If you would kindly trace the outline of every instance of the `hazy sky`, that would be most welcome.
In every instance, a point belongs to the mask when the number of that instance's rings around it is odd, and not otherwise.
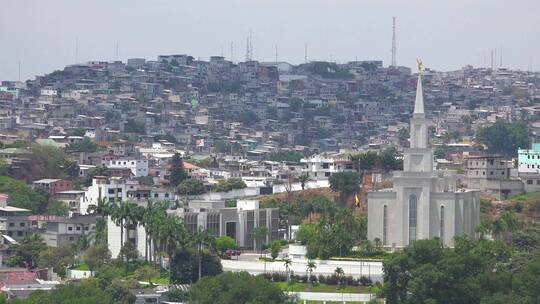
[[[75,42],[78,38],[78,62],[116,59],[116,42],[119,46],[119,59],[124,60],[131,57],[156,58],[158,54],[184,53],[205,59],[212,55],[224,54],[229,59],[231,40],[234,44],[234,60],[245,60],[246,36],[252,28],[254,59],[265,61],[274,60],[276,45],[278,49],[278,59],[295,63],[304,62],[304,44],[308,42],[308,56],[310,60],[332,60],[342,62],[357,59],[380,59],[387,65],[391,58],[392,16],[397,16],[397,60],[400,65],[413,66],[416,57],[422,57],[426,66],[440,70],[458,69],[466,64],[490,66],[490,49],[502,49],[504,67],[540,70],[540,0],[279,0],[32,0],[0,0],[0,80],[16,80],[18,76],[18,61],[21,60],[22,80],[49,72],[75,62]]]

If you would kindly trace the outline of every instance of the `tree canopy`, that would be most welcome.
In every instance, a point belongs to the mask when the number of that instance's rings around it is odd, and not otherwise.
[[[189,298],[193,303],[204,304],[227,304],[231,303],[244,304],[275,304],[288,303],[285,294],[275,285],[261,276],[252,276],[245,272],[226,272],[214,277],[207,277],[198,282],[191,288]]]
[[[230,191],[234,189],[242,189],[247,187],[247,186],[244,181],[240,178],[229,178],[225,180],[220,180],[217,185],[214,186],[213,191],[218,192],[225,192]]]
[[[504,156],[511,157],[515,156],[519,148],[528,148],[530,144],[529,133],[527,123],[522,121],[508,122],[502,120],[498,120],[491,126],[480,129],[477,133],[477,137],[480,142],[486,145],[491,153],[500,154]]]
[[[194,178],[190,178],[183,180],[177,187],[177,193],[184,195],[198,195],[202,194],[206,192],[206,189],[204,185],[201,181]]]

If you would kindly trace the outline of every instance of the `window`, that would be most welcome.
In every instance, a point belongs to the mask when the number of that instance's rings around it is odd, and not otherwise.
[[[440,208],[440,239],[443,244],[444,244],[445,232],[445,208],[446,207],[442,206]]]
[[[325,177],[329,177],[330,176],[330,172],[325,172]]]
[[[69,241],[74,241],[74,237],[70,236],[69,239]]]
[[[533,180],[527,180],[527,184],[530,185],[534,184],[533,183]]]
[[[387,212],[387,205],[384,205],[383,210],[383,246],[386,246],[388,243],[387,235],[388,229],[387,224],[388,226],[387,217],[388,217]]]
[[[165,193],[164,197],[165,195],[165,198],[169,198],[169,193]]]
[[[493,171],[490,171],[490,175],[493,175]]]
[[[19,223],[20,228],[21,227],[25,227],[25,223],[24,222],[20,222],[22,223]]]
[[[485,171],[483,171],[483,175],[485,175]]]
[[[17,236],[23,236],[23,231],[17,231]]]
[[[72,231],[73,229],[74,228],[70,226],[69,228],[68,226],[68,231]]]
[[[158,193],[155,193],[154,196],[154,198],[158,198]]]
[[[329,167],[329,163],[323,163],[322,168],[324,169],[328,169]]]
[[[540,180],[537,180],[537,185],[540,185]]]
[[[76,228],[77,231],[80,231],[81,229],[80,225],[79,227],[78,225]]]
[[[411,244],[416,241],[417,235],[417,198],[415,194],[411,194],[409,197],[409,244]]]
[[[15,223],[9,223],[9,227],[14,227],[15,225]]]

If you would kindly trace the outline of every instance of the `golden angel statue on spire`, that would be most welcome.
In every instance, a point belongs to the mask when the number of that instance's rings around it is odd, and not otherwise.
[[[422,60],[419,58],[416,59],[418,71],[420,73],[422,73],[423,69],[424,71],[424,66]]]

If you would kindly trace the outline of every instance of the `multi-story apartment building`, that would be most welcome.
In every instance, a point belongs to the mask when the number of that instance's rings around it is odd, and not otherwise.
[[[71,245],[76,244],[83,235],[89,235],[95,233],[95,228],[96,216],[76,216],[78,217],[66,218],[61,218],[53,220],[48,220],[46,226],[45,230],[41,235],[48,246],[58,247],[64,245]]]
[[[126,159],[114,159],[109,161],[107,167],[113,169],[122,169],[126,168],[130,169],[134,177],[139,177],[148,176],[148,160],[144,159],[124,158]]]
[[[470,157],[466,159],[466,177],[465,182],[468,188],[477,189],[495,195],[499,199],[504,199],[512,195],[515,195],[523,192],[523,183],[518,179],[512,178],[510,175],[511,163],[498,156],[479,156],[477,157]]]
[[[72,189],[73,185],[71,181],[59,179],[42,179],[33,182],[33,187],[37,189],[41,189],[51,194],[52,195],[54,195],[59,192],[66,191]]]
[[[345,156],[338,154],[334,154],[322,153],[324,154],[315,155],[309,158],[301,159],[301,163],[304,164],[303,173],[306,173],[311,179],[316,180],[321,180],[328,179],[333,173],[349,171],[353,171],[353,165],[351,161]]]
[[[540,143],[533,143],[531,149],[518,149],[518,175],[523,182],[525,191],[527,192],[540,191]]]

